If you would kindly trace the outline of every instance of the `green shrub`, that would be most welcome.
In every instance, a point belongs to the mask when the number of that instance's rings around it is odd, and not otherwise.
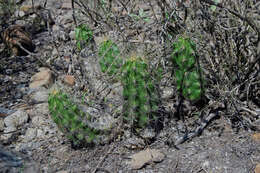
[[[135,126],[141,127],[141,128],[148,124],[149,120],[155,119],[156,117],[153,112],[155,112],[158,108],[158,97],[155,86],[153,82],[150,74],[148,70],[148,65],[140,58],[132,58],[127,60],[122,69],[123,73],[122,79],[123,89],[123,96],[125,101],[124,106],[124,118]]]
[[[76,104],[72,103],[72,102],[66,94],[61,92],[62,91],[55,90],[54,91],[50,93],[48,100],[48,105],[52,120],[58,125],[58,127],[69,139],[73,141],[73,144],[82,144],[86,142],[89,143],[93,142],[93,141],[98,133],[97,131],[89,127],[84,123],[83,119],[90,119],[91,117],[85,113],[81,111],[80,110]]]
[[[195,45],[190,39],[186,38],[180,37],[178,41],[173,44],[173,50],[172,59],[175,64],[177,64],[178,68],[175,72],[175,76],[177,84],[177,88],[185,98],[187,98],[191,100],[196,100],[200,98],[203,92],[202,82],[200,70],[196,63],[195,50],[196,49]]]

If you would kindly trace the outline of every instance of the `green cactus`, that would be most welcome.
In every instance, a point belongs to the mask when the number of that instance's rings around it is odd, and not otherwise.
[[[93,33],[91,29],[87,26],[83,24],[80,25],[75,28],[75,37],[77,42],[76,43],[78,49],[81,50],[83,45],[88,44],[93,38]]]
[[[155,86],[148,71],[148,65],[140,58],[131,58],[124,64],[122,69],[123,73],[122,79],[123,89],[123,94],[125,102],[124,105],[124,118],[128,121],[132,122],[134,126],[143,127],[148,124],[150,120],[156,118],[153,112],[155,112],[158,108],[158,97]]]
[[[101,70],[103,73],[107,73],[110,76],[117,74],[119,72],[120,68],[122,65],[123,60],[119,57],[118,57],[120,54],[120,52],[116,44],[111,41],[112,40],[107,40],[102,43],[99,49],[99,55],[101,59],[99,62],[101,69]]]
[[[191,100],[196,100],[200,98],[203,92],[202,82],[200,70],[198,66],[196,66],[195,49],[196,49],[195,45],[190,39],[186,38],[180,37],[178,41],[173,44],[173,50],[172,59],[175,64],[177,64],[178,68],[175,72],[175,75],[177,84],[177,88],[185,98],[187,98]]]
[[[48,100],[48,105],[51,116],[54,121],[58,126],[58,127],[75,145],[87,143],[92,143],[93,141],[96,137],[98,133],[98,131],[94,129],[87,126],[88,125],[81,120],[84,119],[88,119],[88,121],[91,117],[79,109],[78,106],[71,101],[66,94],[58,90],[53,90],[50,94]]]

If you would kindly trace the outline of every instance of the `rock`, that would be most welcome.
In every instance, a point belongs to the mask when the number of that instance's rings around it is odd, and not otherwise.
[[[60,29],[60,27],[56,24],[55,23],[52,27],[53,32],[59,31]]]
[[[146,145],[146,144],[143,139],[136,137],[127,137],[125,141],[124,139],[124,147],[130,149],[130,150],[137,149],[144,149]]]
[[[50,88],[54,81],[54,76],[52,71],[50,69],[46,68],[39,68],[40,72],[37,73],[31,77],[31,81],[32,81],[30,85],[28,86],[31,88],[38,88],[42,86],[45,87]]]
[[[59,172],[55,172],[58,173],[70,173],[67,171],[57,171]]]
[[[74,86],[75,84],[75,80],[74,76],[70,75],[65,75],[63,80],[65,84],[66,84],[70,86]]]
[[[6,134],[0,135],[0,139],[1,141],[4,140],[2,141],[7,140],[12,137],[12,133],[16,131],[18,129],[15,127],[13,127],[9,126],[11,127],[7,127],[4,129],[4,133]]]
[[[56,31],[54,31],[53,34],[53,36],[55,40],[67,42],[70,38],[68,33],[64,31],[60,30]]]
[[[0,146],[0,166],[1,170],[0,172],[7,173],[27,172],[29,173],[40,172],[39,165],[35,162],[29,157],[17,152],[18,151],[8,151],[10,150],[3,146]]]
[[[63,10],[71,10],[72,9],[72,5],[71,2],[64,2],[61,7]],[[74,7],[75,9],[80,7],[78,5],[74,3]]]
[[[256,166],[254,171],[256,172],[254,173],[260,173],[260,164],[259,162]]]
[[[95,42],[98,46],[105,41],[108,40],[107,36],[95,36],[94,39]]]
[[[164,159],[165,155],[157,150],[155,149],[147,149],[145,150],[135,154],[130,158],[132,158],[131,163],[132,170],[133,169],[139,169],[141,168],[146,164],[153,162],[160,162]]]
[[[252,135],[253,140],[258,141],[256,142],[260,142],[260,133],[256,133]]]
[[[161,98],[164,99],[168,99],[172,97],[173,95],[173,89],[170,87],[164,87],[166,88],[162,88],[162,93]]]
[[[4,121],[1,117],[0,119],[0,131],[3,131],[4,129]]]
[[[35,116],[32,118],[32,125],[35,126],[40,126],[45,124],[45,121],[43,117],[41,116],[37,116],[39,115]]]
[[[20,7],[20,11],[21,11],[27,14],[30,13],[34,12],[33,11],[33,6],[31,5],[23,5]],[[40,5],[34,5],[34,9],[38,10],[42,8]]]
[[[144,128],[146,129],[142,130],[140,136],[141,134],[142,138],[147,139],[145,140],[150,140],[154,138],[156,135],[155,131],[153,130],[155,129],[148,128]]]
[[[27,113],[21,110],[19,110],[17,111],[12,114],[8,116],[4,119],[4,124],[5,122],[6,127],[12,127],[16,129],[17,129],[17,127],[21,126],[27,122],[29,117]]]
[[[75,39],[75,31],[71,31],[69,34],[70,39],[73,40]]]
[[[53,48],[52,55],[54,57],[55,57],[59,55],[59,53],[56,48],[54,50]]]
[[[25,16],[25,12],[23,11],[17,11],[18,14],[16,15],[19,17],[24,17]]]
[[[32,101],[37,103],[42,102],[47,102],[48,100],[48,94],[49,94],[47,89],[43,88],[38,88],[37,90],[33,91],[33,95],[32,93],[31,98]]]
[[[68,156],[70,155],[69,152],[69,147],[67,146],[62,146],[62,147],[58,149],[54,152],[54,156],[57,158],[62,159],[69,160],[70,157]]]
[[[39,104],[35,105],[35,112],[36,114],[45,115],[47,116],[49,114],[48,103],[41,103],[43,104]]]
[[[37,129],[33,128],[28,128],[30,129],[27,129],[25,136],[26,137],[24,137],[27,142],[32,140],[37,137]]]

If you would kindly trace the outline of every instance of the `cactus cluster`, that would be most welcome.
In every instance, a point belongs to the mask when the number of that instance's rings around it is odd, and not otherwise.
[[[116,44],[111,41],[112,40],[109,40],[105,41],[101,44],[99,49],[99,53],[98,53],[100,58],[101,58],[99,62],[101,69],[101,70],[103,73],[107,73],[110,76],[117,74],[119,72],[121,65],[122,67],[122,62],[123,60],[119,57],[120,53],[119,49]]]
[[[73,143],[73,144],[77,145],[85,143],[87,140],[87,143],[92,143],[93,141],[96,137],[98,133],[95,129],[88,127],[88,125],[81,120],[86,119],[90,119],[91,117],[85,113],[80,110],[77,105],[72,102],[66,94],[58,90],[53,90],[50,94],[48,100],[49,109],[51,116],[53,120],[58,126],[58,127]]]
[[[130,58],[125,62],[119,57],[120,52],[116,44],[111,41],[112,40],[107,40],[101,44],[99,51],[99,56],[102,58],[99,62],[101,67],[101,71],[110,75],[121,74],[118,76],[123,86],[123,96],[125,101],[123,107],[124,107],[124,111],[123,115],[125,120],[132,123],[135,127],[143,127],[148,124],[149,121],[156,118],[153,112],[155,112],[158,108],[158,96],[154,82],[151,77],[147,63],[141,58],[134,57]]]
[[[200,70],[196,64],[195,50],[196,50],[195,44],[188,38],[186,38],[180,37],[177,42],[176,41],[173,45],[173,50],[172,59],[175,64],[177,64],[178,68],[176,69],[175,74],[177,84],[177,88],[185,98],[187,98],[191,100],[196,100],[200,98],[203,92],[201,74],[199,70]]]
[[[132,122],[136,126],[141,127],[141,128],[148,124],[150,120],[156,118],[153,113],[158,109],[158,97],[154,83],[148,70],[148,66],[143,59],[134,57],[126,61],[122,68],[123,76],[122,75],[123,92],[123,96],[125,101],[124,106],[124,111],[123,115],[126,120]]]
[[[115,75],[120,80],[123,87],[123,96],[124,100],[122,118],[135,129],[141,129],[148,126],[152,120],[156,120],[157,117],[155,113],[158,109],[159,101],[159,97],[158,88],[154,80],[160,80],[160,70],[151,70],[145,60],[145,59],[134,56],[124,61],[119,57],[120,53],[119,49],[116,44],[110,40],[106,40],[100,45],[99,52],[100,59],[99,62],[102,72],[105,73],[114,78]],[[106,127],[98,128],[97,125],[101,122],[89,123],[93,118],[88,113],[80,111],[82,110],[69,99],[67,95],[55,89],[49,96],[49,108],[52,118],[59,128],[63,132],[76,144],[87,141],[89,143],[96,141],[97,138],[104,140],[105,138],[100,137],[103,130],[107,136],[113,127]],[[177,88],[186,99],[195,100],[200,98],[202,94],[202,82],[200,72],[196,62],[195,53],[195,45],[188,39],[180,37],[178,41],[173,44],[174,50],[173,48],[172,60],[177,66],[175,73],[177,84]],[[158,73],[155,76],[154,73]]]

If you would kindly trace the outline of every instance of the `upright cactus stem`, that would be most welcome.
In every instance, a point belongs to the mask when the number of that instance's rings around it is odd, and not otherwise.
[[[177,88],[185,98],[187,98],[191,100],[196,100],[200,98],[202,96],[203,92],[203,87],[201,75],[200,70],[196,63],[195,52],[196,48],[194,43],[188,38],[186,38],[180,37],[178,41],[173,44],[173,50],[172,59],[173,63],[177,64],[178,68],[175,72],[175,75],[177,84]]]
[[[50,113],[53,120],[58,126],[58,127],[73,143],[74,144],[79,145],[77,144],[89,143],[93,142],[98,132],[94,130],[87,126],[82,120],[87,118],[90,119],[90,117],[85,117],[87,116],[85,112],[80,111],[76,104],[72,103],[72,102],[65,93],[60,92],[62,91],[57,90],[53,90],[50,94],[48,100],[48,104]]]
[[[153,114],[158,108],[158,96],[156,93],[156,89],[150,75],[148,71],[148,65],[140,58],[129,58],[123,66],[123,74],[122,78],[123,90],[123,94],[125,102],[124,105],[124,118],[128,121],[132,122],[135,125],[142,128],[149,123],[149,121],[157,117]]]

